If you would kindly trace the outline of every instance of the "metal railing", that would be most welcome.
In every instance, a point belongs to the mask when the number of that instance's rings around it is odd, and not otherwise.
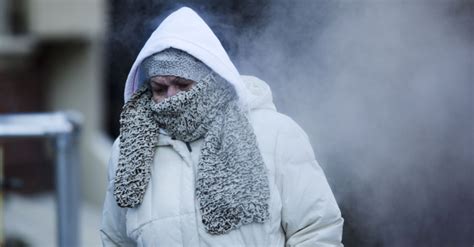
[[[81,114],[73,112],[57,112],[53,113],[12,114],[0,114],[0,138],[16,138],[27,137],[50,138],[54,141],[56,150],[55,175],[55,180],[57,220],[58,245],[62,247],[77,247],[79,244],[79,208],[80,204],[79,193],[79,182],[80,166],[78,151],[78,139],[81,123]]]

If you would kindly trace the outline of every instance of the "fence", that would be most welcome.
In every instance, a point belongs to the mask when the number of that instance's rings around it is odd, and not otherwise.
[[[57,112],[53,113],[14,114],[0,115],[0,138],[18,138],[27,137],[50,138],[54,141],[56,159],[55,180],[57,220],[58,242],[58,246],[65,247],[76,247],[80,244],[78,243],[79,217],[79,182],[80,166],[78,151],[78,139],[80,131],[81,122],[81,115],[74,112]]]

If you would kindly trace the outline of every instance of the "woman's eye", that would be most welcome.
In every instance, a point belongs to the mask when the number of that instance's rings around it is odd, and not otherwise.
[[[183,84],[178,87],[182,90],[186,90],[190,89],[191,85],[192,84],[187,84],[185,85]]]
[[[151,90],[155,93],[159,94],[163,94],[165,92],[165,88],[159,87],[161,88],[154,88]]]

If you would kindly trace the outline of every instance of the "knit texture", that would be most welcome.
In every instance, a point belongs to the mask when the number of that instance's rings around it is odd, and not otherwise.
[[[181,92],[158,103],[154,102],[148,85],[145,85],[134,94],[124,107],[121,116],[121,128],[119,161],[115,181],[114,195],[119,206],[133,208],[141,203],[151,176],[151,168],[158,141],[159,128],[163,128],[168,134],[181,141],[190,142],[204,137],[199,161],[197,165],[196,186],[196,197],[199,203],[203,223],[207,231],[212,234],[222,234],[252,222],[264,223],[269,217],[269,202],[270,195],[266,168],[259,150],[254,132],[248,120],[238,105],[238,98],[233,87],[216,73],[210,73],[192,87],[189,91]]]
[[[183,51],[173,48],[169,48],[154,54],[144,59],[141,66],[141,71],[146,79],[156,76],[175,76],[185,78],[194,81],[199,81],[210,73],[212,70],[198,59]]]
[[[145,191],[150,179],[154,153],[157,147],[158,142],[159,128],[158,124],[154,119],[153,112],[149,110],[147,106],[152,96],[151,92],[146,84],[134,93],[131,98],[123,108],[120,119],[120,130],[119,157],[118,164],[114,181],[114,196],[119,206],[134,208],[142,202]]]
[[[256,137],[248,120],[238,105],[238,99],[234,88],[222,78],[216,74],[212,73],[196,84],[190,91],[180,93],[157,104],[151,101],[151,110],[156,113],[155,118],[161,128],[176,139],[188,142],[204,137],[204,142],[198,164],[196,183],[196,196],[198,200],[202,217],[202,222],[209,233],[214,234],[223,234],[244,224],[255,222],[264,223],[269,217],[268,202],[270,195],[266,168],[257,144]]]

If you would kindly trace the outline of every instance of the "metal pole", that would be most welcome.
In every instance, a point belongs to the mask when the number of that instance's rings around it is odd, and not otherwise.
[[[0,137],[6,138],[29,137],[48,137],[54,139],[56,148],[56,172],[55,177],[57,216],[58,245],[61,247],[75,247],[79,246],[79,210],[80,206],[79,191],[79,162],[78,147],[77,143],[81,124],[81,115],[70,112],[71,113],[16,114],[0,115]]]
[[[60,247],[77,247],[77,235],[78,215],[78,206],[79,201],[74,190],[76,189],[74,175],[72,171],[73,165],[68,158],[71,154],[72,139],[70,134],[59,134],[56,138],[56,146],[57,150],[56,181],[57,203],[58,215],[57,221],[58,231],[58,242]]]
[[[5,231],[4,226],[3,206],[3,188],[1,188],[0,189],[0,246],[4,246],[5,245],[4,232]],[[3,146],[0,145],[0,180],[2,187],[3,187],[4,180],[3,169],[4,165],[3,164]]]

